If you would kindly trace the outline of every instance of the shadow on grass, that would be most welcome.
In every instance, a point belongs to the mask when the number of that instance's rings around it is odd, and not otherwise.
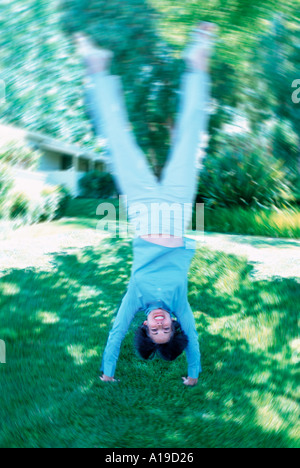
[[[293,279],[273,282],[251,282],[249,278],[250,266],[235,257],[203,250],[197,252],[190,273],[190,301],[195,313],[201,344],[204,372],[197,387],[185,389],[180,379],[186,372],[185,356],[181,356],[176,362],[168,363],[156,359],[150,362],[143,362],[136,356],[132,343],[135,326],[145,318],[139,312],[124,342],[118,366],[119,384],[102,384],[98,378],[101,357],[112,322],[129,280],[132,258],[130,243],[106,239],[98,248],[86,248],[77,255],[56,255],[54,271],[10,270],[0,279],[0,338],[5,340],[7,348],[7,364],[1,367],[0,447],[141,447],[164,448],[229,447],[291,447],[297,445],[297,425],[296,382],[293,348],[290,344],[297,336],[297,305],[299,301],[299,284]]]

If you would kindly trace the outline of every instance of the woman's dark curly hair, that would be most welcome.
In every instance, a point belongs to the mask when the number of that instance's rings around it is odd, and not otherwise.
[[[136,332],[135,337],[135,346],[139,354],[142,358],[147,360],[153,358],[156,352],[160,355],[161,358],[167,361],[172,361],[176,359],[184,350],[188,344],[188,338],[177,321],[173,321],[173,333],[171,338],[169,342],[162,344],[157,344],[149,337],[148,332],[148,328],[145,324],[139,327]]]

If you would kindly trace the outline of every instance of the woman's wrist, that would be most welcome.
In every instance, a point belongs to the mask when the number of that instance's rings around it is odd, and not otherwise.
[[[113,377],[108,376],[104,374],[101,377],[100,375],[100,380],[104,382],[117,382],[117,380]]]

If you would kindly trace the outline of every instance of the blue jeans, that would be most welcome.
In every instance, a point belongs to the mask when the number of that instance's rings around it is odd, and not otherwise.
[[[131,129],[125,106],[120,78],[103,72],[97,73],[89,76],[90,81],[86,89],[90,109],[97,132],[107,138],[110,150],[112,172],[121,193],[127,197],[129,217],[135,228],[136,237],[149,234],[164,234],[182,237],[192,217],[192,209],[196,193],[198,177],[197,157],[200,140],[200,134],[206,131],[211,84],[209,75],[205,71],[196,70],[184,74],[182,81],[180,110],[178,115],[169,156],[160,181],[158,181],[148,164],[145,155],[138,145]]]

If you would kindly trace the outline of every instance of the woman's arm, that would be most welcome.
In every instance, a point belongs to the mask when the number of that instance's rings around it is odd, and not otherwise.
[[[184,381],[185,384],[190,385],[195,385],[199,376],[199,373],[202,372],[201,363],[201,356],[200,351],[198,334],[196,329],[196,325],[193,313],[189,304],[186,300],[186,304],[179,310],[176,313],[178,320],[184,332],[187,336],[189,341],[188,345],[186,349],[186,353],[188,364],[188,378]],[[185,382],[187,380],[189,381]]]
[[[109,336],[103,356],[101,371],[103,372],[103,376],[102,380],[107,381],[113,380],[122,342],[136,313],[140,307],[138,296],[134,287],[131,283],[126,294],[123,299],[119,310],[112,329]]]

